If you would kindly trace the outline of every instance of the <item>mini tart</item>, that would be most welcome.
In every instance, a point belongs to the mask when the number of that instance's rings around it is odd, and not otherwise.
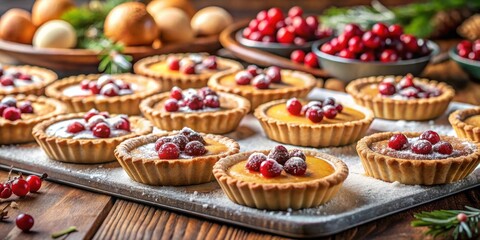
[[[115,147],[123,141],[130,138],[151,133],[153,128],[149,121],[140,117],[128,117],[131,124],[132,132],[128,134],[117,137],[107,138],[83,139],[78,139],[64,138],[46,135],[46,129],[51,125],[58,122],[76,118],[82,118],[86,113],[74,113],[59,116],[49,120],[47,120],[35,126],[32,133],[35,139],[45,152],[49,158],[58,161],[71,163],[92,164],[115,161],[114,151]]]
[[[338,115],[336,119],[329,120],[325,118],[319,123],[310,123],[312,124],[290,122],[287,120],[277,119],[268,115],[267,112],[270,108],[281,104],[284,105],[288,100],[276,100],[271,102],[260,105],[254,112],[254,116],[258,119],[268,138],[282,143],[300,146],[315,147],[327,147],[347,145],[355,142],[365,135],[374,118],[373,112],[366,108],[356,106],[355,109],[351,108],[345,107],[343,112]],[[338,116],[346,116],[345,111],[354,114],[358,114],[358,119],[350,121],[338,120]]]
[[[229,169],[236,164],[245,160],[254,152],[269,153],[268,149],[267,151],[256,151],[240,153],[222,159],[213,167],[213,173],[221,187],[230,200],[238,204],[260,209],[275,210],[280,210],[309,208],[318,206],[330,200],[338,191],[347,177],[349,170],[345,163],[339,159],[330,155],[314,151],[302,150],[306,156],[312,156],[320,158],[330,163],[334,169],[333,173],[325,177],[302,182],[282,183],[275,183],[275,178],[271,178],[272,183],[259,183],[248,181],[233,177],[229,173]]]
[[[213,181],[212,169],[215,163],[220,159],[239,152],[239,145],[233,140],[223,136],[207,134],[201,134],[204,139],[208,142],[215,142],[224,145],[227,150],[216,154],[200,156],[189,159],[170,159],[162,160],[157,157],[153,158],[133,156],[131,152],[138,148],[147,144],[154,143],[161,137],[166,136],[171,136],[176,135],[178,131],[160,134],[152,134],[145,136],[136,137],[123,142],[115,149],[115,155],[118,161],[132,180],[145,184],[159,186],[161,185],[174,186],[199,184]]]
[[[38,77],[43,81],[36,83],[29,84],[27,85],[14,87],[12,90],[6,90],[0,86],[0,95],[14,95],[18,94],[31,95],[35,95],[40,96],[44,94],[45,87],[49,85],[53,82],[58,78],[57,74],[49,69],[32,66],[27,65],[19,66],[6,65],[2,65],[4,69],[12,68],[17,69],[21,72],[24,72]]]
[[[378,142],[390,139],[396,132],[385,132],[378,133],[365,137],[358,142],[356,148],[367,176],[370,176],[384,181],[391,182],[397,181],[401,183],[414,185],[418,184],[423,185],[429,185],[450,183],[460,180],[464,178],[474,171],[477,166],[480,162],[480,145],[475,143],[476,149],[470,154],[464,156],[452,157],[441,159],[425,160],[405,159],[393,157],[381,154],[372,150],[372,144]],[[422,133],[416,132],[401,132],[408,137],[417,137]],[[466,141],[466,140],[453,137],[441,136],[442,139],[446,139],[450,141]]]
[[[144,116],[160,129],[169,131],[176,130],[180,130],[184,127],[188,127],[198,132],[218,134],[222,134],[230,132],[236,129],[242,119],[250,110],[250,105],[249,101],[242,97],[226,93],[217,93],[219,97],[222,108],[218,111],[204,111],[182,112],[169,112],[164,110],[162,102],[168,99],[171,93],[167,92],[152,96],[142,101],[140,105],[140,109]]]
[[[477,108],[458,110],[450,114],[449,121],[456,133],[458,137],[466,138],[478,143],[480,142],[480,108]]]
[[[440,96],[420,99],[411,99],[405,100],[393,99],[388,97],[374,96],[367,94],[361,92],[361,89],[374,84],[378,84],[384,80],[387,76],[378,76],[376,77],[361,78],[353,81],[346,87],[346,91],[351,95],[357,104],[364,106],[370,109],[374,112],[375,117],[390,120],[412,120],[417,121],[434,119],[444,113],[448,107],[449,103],[453,99],[455,92],[450,86],[444,83],[426,79],[414,78],[414,81],[437,89],[442,92]],[[404,77],[402,76],[398,76],[394,78],[398,82]]]
[[[139,105],[141,100],[156,93],[160,92],[160,84],[153,79],[133,74],[124,74],[112,75],[113,77],[118,78],[127,82],[136,84],[142,88],[140,91],[136,91],[132,94],[112,97],[98,97],[97,95],[72,97],[63,94],[64,89],[70,86],[80,84],[83,79],[96,80],[102,75],[96,74],[92,74],[90,75],[81,75],[69,77],[59,80],[47,87],[46,91],[46,95],[61,101],[67,104],[68,111],[73,113],[78,112],[86,112],[93,108],[94,108],[100,111],[106,111],[113,114],[139,115],[140,113]]]
[[[304,97],[313,89],[316,84],[315,78],[309,74],[297,71],[285,70],[281,70],[282,79],[288,78],[291,85],[284,87],[276,87],[269,89],[257,89],[251,85],[236,85],[234,80],[235,76],[238,71],[225,73],[219,73],[212,76],[207,85],[215,91],[226,92],[242,96],[250,101],[252,110],[262,104],[273,100],[284,99],[295,97],[299,98]],[[229,86],[222,84],[222,81],[233,81],[233,85]],[[279,84],[272,84],[272,86],[279,86]]]
[[[21,120],[11,121],[4,119],[0,116],[0,144],[14,144],[32,142],[35,140],[32,134],[32,130],[36,124],[61,114],[66,113],[67,109],[65,105],[58,101],[44,97],[39,97],[31,95],[27,96],[23,95],[14,96],[17,101],[31,101],[35,112],[32,114],[26,114],[22,113],[22,118]],[[29,118],[22,119],[27,115]]]
[[[139,60],[134,66],[134,72],[138,74],[156,79],[161,83],[162,91],[167,91],[176,86],[182,89],[193,88],[199,88],[207,86],[207,82],[212,75],[219,72],[229,72],[243,69],[243,66],[239,62],[232,60],[219,57],[216,57],[217,63],[220,69],[217,71],[208,72],[200,74],[184,74],[180,72],[171,70],[166,67],[166,61],[168,57],[173,55],[179,58],[189,57],[190,53],[178,53],[176,54],[170,54],[154,56]],[[158,69],[151,69],[154,65],[159,65]],[[207,54],[201,54],[207,56]]]

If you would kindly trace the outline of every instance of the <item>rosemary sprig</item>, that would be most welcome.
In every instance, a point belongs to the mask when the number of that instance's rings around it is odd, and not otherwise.
[[[437,210],[429,212],[424,212],[414,215],[415,220],[410,223],[414,227],[427,227],[430,229],[424,234],[435,237],[440,236],[446,237],[449,235],[455,239],[471,239],[479,236],[480,209],[466,206],[466,210]]]
[[[131,56],[122,54],[124,47],[121,43],[115,43],[108,39],[103,36],[96,38],[86,42],[86,48],[99,51],[99,56],[100,62],[98,68],[99,72],[104,72],[110,74],[121,73],[130,71],[132,66],[131,62],[133,58]]]

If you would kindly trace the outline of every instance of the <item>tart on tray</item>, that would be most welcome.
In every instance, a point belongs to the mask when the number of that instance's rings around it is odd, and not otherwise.
[[[448,136],[441,136],[433,131],[429,130],[424,132],[411,132],[397,133],[391,132],[377,133],[366,137],[359,141],[356,148],[361,161],[367,175],[382,180],[389,182],[393,182],[397,181],[404,184],[412,184],[429,185],[451,183],[462,179],[469,175],[477,166],[480,162],[480,145],[464,139]]]
[[[246,70],[242,70],[231,72],[220,73],[213,76],[209,81],[208,85],[215,91],[226,92],[236,94],[246,98],[250,101],[252,110],[262,104],[269,101],[294,97],[304,97],[313,89],[316,84],[314,76],[303,72],[287,70],[283,70],[277,67],[273,66],[266,69],[261,69],[253,65],[249,65]]]
[[[59,100],[67,104],[69,112],[86,112],[93,108],[111,113],[118,114],[139,115],[140,111],[138,106],[143,99],[156,93],[160,92],[160,84],[153,79],[131,74],[105,75],[91,74],[93,75],[81,75],[69,77],[59,80],[47,87],[46,91],[46,95]]]
[[[339,190],[348,175],[348,169],[345,163],[336,157],[315,151],[294,149],[289,151],[281,144],[270,150],[245,152],[222,158],[213,168],[214,176],[229,199],[238,204],[260,209],[279,210],[309,208],[318,206],[330,200]]]
[[[242,97],[236,95],[225,93],[217,93],[207,87],[202,88],[198,90],[194,89],[183,90],[175,86],[170,92],[168,92],[152,96],[142,101],[140,105],[140,109],[145,117],[151,121],[158,128],[169,131],[176,130],[180,130],[184,127],[188,127],[200,132],[218,134],[222,134],[230,132],[236,129],[242,119],[250,111],[250,105],[249,101]]]
[[[450,114],[449,118],[449,122],[450,122],[458,137],[465,138],[469,139],[475,142],[480,142],[480,107],[475,108],[458,110]]]
[[[151,133],[153,128],[149,121],[140,117],[121,115],[111,115],[106,112],[99,112],[95,108],[86,113],[78,113],[62,115],[56,117],[45,121],[35,126],[33,132],[35,139],[50,159],[64,162],[89,164],[109,162],[115,160],[114,151],[115,147],[123,141],[130,138]]]
[[[57,74],[50,70],[43,68],[25,65],[23,66],[0,65],[0,95],[13,95],[17,94],[32,95],[43,95],[45,87],[57,79]]]
[[[376,117],[391,120],[429,120],[438,117],[445,112],[455,93],[451,87],[444,83],[431,80],[416,78],[409,74],[405,76],[381,76],[357,79],[353,81],[346,87],[346,91],[351,95],[358,104],[370,108],[374,113]]]
[[[358,106],[343,106],[334,99],[329,97],[321,101],[312,101],[308,102],[294,98],[287,100],[277,100],[263,104],[255,110],[254,115],[260,123],[268,138],[282,143],[300,146],[319,147],[329,147],[345,145],[353,143],[357,141],[364,136],[374,118],[372,111],[366,108]]]
[[[167,91],[176,86],[183,88],[200,88],[206,86],[209,78],[215,73],[224,72],[229,72],[243,69],[243,66],[239,62],[202,53],[180,53],[176,54],[169,54],[149,57],[139,60],[134,66],[134,73],[154,78],[160,82],[162,86],[162,91]]]
[[[15,96],[6,96],[4,97],[0,96],[0,144],[14,144],[31,142],[35,141],[32,135],[32,130],[36,124],[60,114],[66,113],[67,110],[65,105],[55,100],[31,95],[27,96],[23,95],[17,95]]]
[[[129,139],[123,142],[116,148],[115,153],[116,158],[132,180],[149,185],[162,185],[173,186],[198,184],[210,182],[214,179],[212,173],[212,168],[219,159],[239,152],[239,145],[231,139],[218,135],[198,133],[188,128],[185,128],[180,131],[176,131],[168,133],[147,135]]]

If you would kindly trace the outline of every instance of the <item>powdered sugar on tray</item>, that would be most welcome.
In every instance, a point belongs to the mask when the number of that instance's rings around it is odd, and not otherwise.
[[[480,170],[476,169],[469,177],[457,183],[432,187],[403,185],[397,182],[388,183],[365,176],[364,171],[356,152],[354,145],[334,148],[326,148],[318,150],[335,156],[343,160],[349,167],[350,174],[337,195],[330,201],[320,207],[300,210],[274,211],[259,210],[235,204],[228,199],[216,182],[192,186],[176,187],[158,187],[145,185],[132,181],[118,163],[90,165],[69,164],[50,160],[35,143],[18,146],[0,146],[0,163],[6,168],[11,165],[34,172],[48,172],[51,179],[70,183],[117,196],[214,218],[249,227],[292,236],[317,236],[331,234],[379,217],[451,194],[478,185],[480,181]],[[465,107],[464,104],[451,104],[448,113],[433,121],[417,122],[375,120],[370,129],[369,134],[382,131],[422,131],[430,129],[446,135],[455,135],[447,120],[448,114],[455,109]],[[242,122],[240,127],[234,132],[227,135],[239,142],[242,151],[268,149],[279,144],[266,138],[257,120],[249,114]],[[324,90],[315,90],[312,95],[317,98],[332,96],[348,105],[351,100],[344,95]]]

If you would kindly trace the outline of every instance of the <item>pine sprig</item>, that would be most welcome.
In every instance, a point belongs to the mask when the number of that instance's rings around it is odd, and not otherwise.
[[[429,212],[424,212],[414,215],[415,220],[410,223],[414,227],[427,227],[430,229],[424,234],[429,235],[434,237],[441,236],[447,237],[449,235],[455,239],[471,239],[474,237],[479,236],[480,209],[466,206],[466,210],[437,210]]]

